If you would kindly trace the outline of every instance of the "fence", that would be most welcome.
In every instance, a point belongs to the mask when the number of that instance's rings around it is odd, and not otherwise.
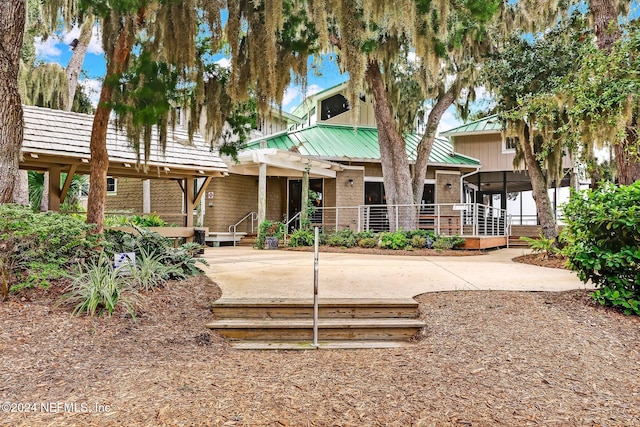
[[[349,228],[357,232],[362,231],[393,231],[399,229],[419,229],[430,230],[439,235],[482,236],[504,236],[509,234],[509,221],[505,210],[481,204],[427,204],[423,205],[364,205],[349,207],[331,207],[317,208],[310,220],[312,226],[320,226],[324,232],[329,232]]]

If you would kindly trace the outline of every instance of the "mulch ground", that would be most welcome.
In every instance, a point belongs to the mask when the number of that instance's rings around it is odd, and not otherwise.
[[[212,316],[209,305],[221,295],[218,286],[202,276],[145,295],[136,307],[137,319],[135,323],[121,310],[109,318],[70,317],[68,307],[54,305],[60,290],[36,291],[0,304],[0,426],[90,426],[94,425],[159,426],[534,426],[640,426],[640,320],[592,304],[584,291],[556,293],[488,292],[463,291],[425,294],[417,297],[427,327],[423,338],[410,348],[367,350],[277,351],[241,351],[230,348],[217,334],[204,328]]]

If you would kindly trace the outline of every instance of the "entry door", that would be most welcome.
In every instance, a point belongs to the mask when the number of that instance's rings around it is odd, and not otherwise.
[[[302,210],[302,180],[289,180],[288,220],[289,220]],[[315,207],[320,208],[323,206],[323,179],[309,179],[309,189],[317,195],[316,199],[311,201]],[[315,223],[322,223],[322,210],[317,210],[310,219]],[[300,226],[299,221],[294,221],[291,225],[296,228]]]

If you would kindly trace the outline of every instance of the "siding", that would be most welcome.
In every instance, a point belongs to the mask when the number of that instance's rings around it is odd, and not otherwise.
[[[463,136],[458,136],[454,138],[454,144],[456,152],[468,156],[473,157],[479,160],[482,166],[481,172],[500,171],[509,171],[513,170],[513,163],[514,153],[502,153],[502,137],[500,133],[494,134]]]
[[[370,102],[362,103],[364,102],[360,101],[359,119],[357,122],[358,126],[376,126],[375,116],[372,103]],[[323,121],[319,120],[317,121],[323,123],[340,124],[353,125],[352,109],[337,116]],[[317,104],[318,111],[320,111],[321,100]]]
[[[142,180],[133,178],[116,178],[116,194],[108,194],[106,199],[105,208],[105,212],[107,213],[124,212],[122,211],[141,213],[143,208],[143,194]]]
[[[206,191],[214,193],[214,199],[205,199],[206,207],[204,226],[209,227],[210,231],[228,231],[229,226],[234,224],[250,212],[257,212],[258,204],[258,178],[254,176],[245,176],[232,174],[227,177],[213,180]],[[267,206],[266,215],[268,220],[281,221],[286,210],[286,188],[287,182],[286,178],[267,177]],[[246,221],[238,227],[238,231],[251,232],[251,221]]]

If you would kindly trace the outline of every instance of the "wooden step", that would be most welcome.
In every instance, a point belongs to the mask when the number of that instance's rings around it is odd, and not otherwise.
[[[369,349],[392,348],[400,348],[413,346],[414,343],[407,341],[387,341],[365,340],[322,340],[318,341],[318,347],[313,346],[313,342],[309,340],[303,341],[290,341],[234,341],[230,343],[233,348],[241,350],[305,350],[328,349]]]
[[[418,314],[418,303],[411,298],[389,299],[339,299],[320,299],[319,304],[319,318],[326,318],[415,318]],[[313,299],[240,299],[222,298],[212,305],[214,316],[218,318],[301,318],[313,316]]]
[[[362,319],[352,318],[334,318],[324,319],[320,318],[318,324],[318,340],[408,340],[420,329],[425,326],[423,321],[416,319],[402,319],[387,318],[383,319],[367,318]],[[206,326],[217,331],[227,339],[272,341],[283,340],[313,340],[313,318],[288,318],[286,319],[219,319],[211,322]]]

